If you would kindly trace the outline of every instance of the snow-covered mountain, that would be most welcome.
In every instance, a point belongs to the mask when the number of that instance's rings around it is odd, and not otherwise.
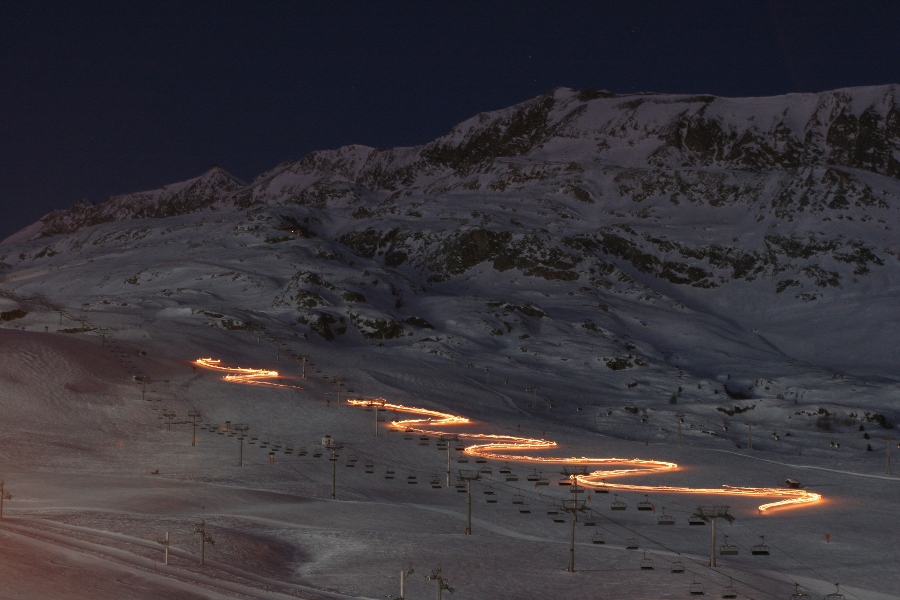
[[[523,334],[539,340],[536,324],[556,323],[584,336],[647,338],[615,323],[633,310],[608,308],[622,298],[645,306],[668,304],[660,313],[704,312],[748,331],[763,322],[776,324],[768,341],[791,357],[816,361],[824,321],[838,346],[824,360],[831,366],[878,367],[897,364],[896,345],[880,336],[897,332],[891,304],[900,247],[894,233],[900,201],[900,114],[897,85],[765,98],[738,99],[647,94],[621,96],[602,91],[560,89],[508,109],[478,115],[425,146],[386,150],[355,146],[319,152],[270,170],[246,185],[217,167],[193,180],[52,213],[4,242],[4,259],[15,271],[80,262],[128,250],[150,260],[107,260],[112,272],[93,266],[78,277],[96,280],[88,304],[108,295],[140,290],[146,296],[194,294],[165,263],[214,255],[240,285],[228,285],[231,308],[251,308],[324,339],[395,338],[414,333],[426,322],[439,333],[454,333],[447,321],[461,315],[478,321],[471,335],[513,348]],[[783,320],[808,322],[813,343],[778,336]],[[648,341],[645,359],[673,361],[671,344]],[[437,295],[457,307],[428,310]],[[266,264],[265,277],[240,263]],[[864,323],[887,319],[873,336]]]
[[[62,530],[125,543],[122,507],[143,541],[166,519],[183,529],[198,513],[195,491],[214,509],[230,566],[279,548],[265,563],[266,585],[285,580],[343,593],[385,596],[408,557],[455,561],[478,597],[548,597],[597,591],[592,578],[561,580],[546,558],[562,547],[553,526],[480,513],[489,535],[470,545],[452,537],[459,514],[458,496],[436,498],[348,467],[339,491],[358,501],[338,507],[327,502],[331,472],[293,456],[275,465],[249,453],[250,470],[223,466],[218,436],[190,451],[154,427],[161,410],[198,410],[212,423],[248,422],[261,440],[318,443],[327,432],[382,467],[443,474],[444,454],[418,452],[396,436],[371,437],[371,418],[355,408],[332,406],[337,380],[358,395],[383,397],[464,415],[485,431],[521,432],[560,441],[567,456],[624,455],[686,463],[681,484],[769,486],[801,471],[827,498],[813,509],[781,513],[775,527],[756,514],[756,498],[730,498],[737,516],[780,543],[766,572],[749,555],[730,572],[697,570],[709,542],[678,529],[669,538],[637,516],[604,524],[618,535],[639,534],[656,557],[690,557],[690,569],[723,587],[733,574],[749,598],[754,583],[781,597],[784,572],[824,594],[831,590],[823,571],[855,586],[855,598],[890,598],[898,579],[888,573],[895,479],[883,474],[884,435],[900,418],[899,296],[900,124],[896,85],[777,97],[736,99],[560,89],[516,106],[474,117],[422,147],[383,149],[354,146],[313,153],[243,182],[217,167],[190,181],[53,212],[0,244],[0,319],[7,330],[0,338],[0,404],[9,435],[0,448],[1,479],[14,464],[26,493],[45,498],[35,512],[68,522]],[[231,364],[280,368],[290,378],[309,365],[302,392],[233,386],[185,364],[203,354]],[[687,587],[633,567],[635,577],[621,576],[610,593],[629,598],[659,597]],[[66,480],[67,502],[43,479],[42,470],[92,474],[96,481]],[[695,501],[659,492],[659,497],[686,522]],[[504,555],[522,560],[537,557],[516,574],[498,577]],[[610,546],[619,576],[631,567],[624,546]],[[122,473],[155,471],[152,485],[122,480]],[[874,499],[863,512],[854,508],[861,480]],[[501,492],[529,495],[530,485],[494,481]],[[562,501],[548,491],[528,496],[533,504]],[[130,485],[154,499],[131,505]],[[373,539],[397,551],[373,557]],[[820,531],[830,531],[838,542],[824,546]],[[746,453],[748,430],[754,432],[754,454]],[[194,543],[185,530],[177,544]]]

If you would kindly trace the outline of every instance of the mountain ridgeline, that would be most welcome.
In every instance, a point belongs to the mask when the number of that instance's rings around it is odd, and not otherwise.
[[[439,295],[477,297],[489,335],[536,336],[539,328],[524,324],[550,315],[588,331],[615,331],[600,325],[615,295],[711,312],[729,320],[774,306],[806,306],[872,292],[890,294],[897,274],[900,195],[900,112],[896,85],[764,98],[721,98],[705,95],[615,94],[604,91],[560,89],[512,107],[478,115],[424,146],[388,149],[353,146],[315,152],[295,162],[284,163],[245,184],[217,167],[193,180],[52,213],[5,241],[5,262],[15,268],[32,266],[53,256],[116,246],[160,248],[165,235],[188,222],[225,225],[202,235],[206,244],[226,244],[246,254],[277,256],[281,280],[258,285],[267,299],[249,303],[261,310],[294,312],[277,317],[331,341],[356,330],[364,338],[394,339],[443,319],[427,310],[427,298]],[[146,268],[126,280],[147,283]],[[509,324],[510,313],[521,317],[516,325]]]

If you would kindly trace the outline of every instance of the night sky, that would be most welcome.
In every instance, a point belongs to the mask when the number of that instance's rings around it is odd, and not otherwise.
[[[54,209],[68,207],[82,198],[99,203],[111,195],[155,188],[199,175],[213,162],[246,181],[285,160],[295,160],[312,151],[354,143],[382,147],[422,144],[448,131],[453,125],[479,112],[506,107],[562,86],[600,88],[620,93],[643,91],[749,96],[822,91],[841,87],[900,83],[900,2],[757,1],[659,2],[476,1],[306,2],[246,1],[52,2],[0,0],[0,176],[1,239]]]

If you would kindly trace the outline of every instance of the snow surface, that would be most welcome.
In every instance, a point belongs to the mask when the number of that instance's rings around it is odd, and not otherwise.
[[[725,124],[736,136],[755,131],[777,149],[785,140],[772,133],[783,124],[795,139],[810,127],[823,139],[825,115],[838,109],[861,112],[893,103],[894,86],[755,100],[651,95],[578,101],[572,89],[553,92],[555,135],[523,154],[508,153],[459,171],[421,161],[422,153],[514,116],[519,107],[478,116],[426,147],[383,150],[355,146],[318,153],[263,174],[247,187],[219,169],[183,184],[113,199],[85,226],[85,206],[56,216],[62,234],[42,238],[44,221],[2,242],[0,252],[0,402],[0,478],[10,494],[0,526],[2,598],[382,598],[399,593],[399,572],[413,564],[407,598],[435,597],[436,585],[423,577],[440,566],[459,598],[683,598],[695,578],[714,597],[732,580],[740,598],[789,598],[797,583],[820,599],[838,582],[847,599],[900,598],[898,477],[885,473],[886,447],[899,448],[878,420],[900,421],[898,219],[900,183],[885,174],[822,163],[762,172],[657,155],[670,122],[687,110]],[[424,407],[471,418],[470,431],[543,437],[559,442],[550,455],[637,458],[676,462],[678,471],[619,480],[642,485],[777,487],[790,477],[825,498],[819,504],[758,514],[759,498],[651,493],[656,513],[635,510],[643,495],[623,492],[628,511],[610,511],[611,494],[590,494],[597,527],[577,526],[576,573],[567,573],[569,524],[556,524],[546,512],[567,497],[564,486],[536,487],[524,477],[536,467],[513,462],[514,483],[494,473],[473,484],[473,536],[465,536],[466,495],[428,482],[446,477],[446,454],[375,425],[374,414],[339,401],[348,394]],[[488,258],[453,272],[452,240],[473,231],[508,232],[528,260],[551,265],[560,239],[614,232],[644,253],[635,258],[588,252],[569,270],[575,280],[527,274],[528,267],[496,268]],[[700,255],[692,264],[709,270],[706,287],[676,283],[638,268],[636,258],[678,262],[716,247],[761,255],[761,270],[751,279]],[[718,527],[742,552],[707,567],[710,528],[685,524],[700,505],[729,504],[736,522]],[[237,385],[191,363],[203,356],[231,365],[279,370],[295,389]],[[369,255],[352,251],[346,235],[393,233],[409,260],[388,266],[386,241]],[[331,462],[312,453],[326,434],[346,444],[336,470],[338,501],[331,501]],[[202,568],[194,526],[203,519],[215,541]],[[249,424],[242,468],[237,466],[239,442],[221,428],[228,422]],[[192,409],[202,414],[196,447],[184,419]],[[172,563],[164,568],[157,538],[169,531]],[[770,556],[749,555],[761,535],[773,549]],[[859,263],[841,257],[862,247],[875,257]],[[329,342],[312,319],[331,315]],[[662,507],[678,521],[672,527],[656,525]],[[261,442],[281,445],[273,464]],[[789,251],[770,241],[780,237],[801,245]],[[815,282],[819,271],[835,275],[838,284]],[[519,494],[530,504],[528,515],[511,502]],[[688,573],[670,573],[674,560],[684,560]],[[656,569],[639,569],[645,550]],[[638,538],[640,551],[624,549],[629,537]],[[595,529],[606,536],[606,544],[592,544]],[[162,413],[177,413],[170,430]],[[551,482],[562,474],[544,465]],[[488,485],[499,502],[486,503]]]
[[[84,312],[89,322],[110,327],[105,343],[96,335],[46,333],[59,314],[46,311],[17,322],[31,331],[0,329],[0,398],[5,424],[1,475],[11,493],[0,529],[9,598],[162,597],[380,597],[397,593],[398,572],[411,563],[417,570],[407,586],[407,598],[432,597],[435,590],[421,576],[440,566],[456,591],[454,598],[683,597],[695,576],[714,595],[731,577],[742,598],[786,598],[796,581],[818,596],[832,591],[826,581],[839,581],[847,598],[895,598],[900,581],[896,564],[898,478],[883,475],[883,441],[873,439],[881,453],[852,450],[857,434],[832,432],[828,437],[843,444],[833,451],[807,422],[784,430],[782,413],[810,407],[808,403],[763,403],[754,413],[758,435],[753,453],[736,449],[714,420],[689,415],[679,447],[672,418],[655,416],[652,427],[642,426],[607,395],[601,396],[597,432],[584,417],[578,426],[548,417],[546,409],[531,410],[528,395],[499,382],[503,371],[491,371],[489,384],[482,370],[420,352],[377,346],[354,350],[283,337],[279,343],[251,332],[175,327],[166,322],[128,320],[125,313]],[[514,463],[520,482],[508,483],[497,474],[475,485],[473,537],[463,536],[466,497],[450,488],[434,490],[426,484],[433,473],[443,480],[446,454],[381,429],[375,438],[373,413],[339,403],[329,378],[344,376],[357,395],[377,395],[472,416],[479,432],[523,432],[560,441],[559,455],[623,456],[671,460],[683,466],[679,472],[639,479],[641,484],[774,486],[791,476],[826,498],[820,505],[758,515],[756,498],[726,498],[737,521],[719,529],[743,549],[739,557],[720,557],[719,569],[705,567],[710,527],[689,527],[685,521],[698,504],[723,503],[723,498],[657,494],[650,499],[679,520],[674,528],[655,525],[657,514],[634,511],[639,494],[619,494],[630,506],[623,514],[608,511],[611,495],[593,494],[590,502],[608,544],[592,545],[593,528],[577,526],[576,573],[566,573],[568,525],[553,523],[545,511],[566,497],[565,487],[535,488],[523,478],[532,469]],[[182,416],[199,409],[204,423],[247,422],[257,438],[312,448],[326,432],[348,445],[338,464],[338,501],[330,501],[330,463],[324,458],[279,454],[271,465],[266,451],[245,443],[244,467],[236,467],[237,441],[202,429],[193,448],[189,425],[164,426],[158,415],[166,408]],[[210,353],[229,363],[278,369],[303,391],[228,384],[216,373],[191,368],[191,359]],[[216,540],[206,567],[197,566],[197,537],[189,532],[203,518]],[[635,534],[657,565],[652,572],[637,569],[644,552],[625,551],[624,540]],[[171,531],[173,554],[169,569],[161,567],[161,548],[154,539]],[[761,534],[772,547],[771,557],[748,555]],[[533,512],[523,516],[511,502],[516,492],[526,496]],[[298,380],[302,366],[288,356],[311,355],[308,380]],[[491,484],[501,501],[487,505],[480,492]],[[677,555],[688,565],[687,575],[668,572]],[[543,387],[564,385],[549,373],[536,381]],[[747,429],[732,421],[733,440],[743,440]],[[793,433],[774,444],[767,430]],[[144,393],[133,377],[138,373],[151,381]],[[413,472],[422,480],[414,488],[403,481]],[[375,475],[362,472],[368,459],[375,465]],[[352,470],[343,461],[352,455],[360,460]],[[386,468],[397,470],[394,481],[382,477]]]

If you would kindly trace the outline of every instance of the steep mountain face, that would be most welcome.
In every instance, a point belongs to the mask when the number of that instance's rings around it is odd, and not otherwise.
[[[189,182],[56,212],[4,242],[4,261],[13,266],[5,284],[36,291],[64,268],[94,283],[88,291],[72,284],[69,289],[86,305],[134,303],[219,314],[219,326],[241,327],[273,320],[311,337],[351,344],[421,336],[464,338],[500,353],[547,353],[567,359],[586,351],[614,371],[643,364],[699,365],[709,350],[688,344],[685,330],[715,329],[718,342],[786,358],[816,362],[816,341],[840,345],[828,359],[829,368],[886,365],[898,354],[886,337],[898,325],[890,307],[896,294],[900,189],[900,114],[897,85],[767,98],[738,99],[647,94],[621,96],[602,91],[561,89],[510,108],[476,116],[423,147],[388,149],[353,146],[314,153],[266,172],[247,185],[217,168]],[[653,320],[692,323],[679,333],[652,331]],[[573,345],[564,352],[546,342],[550,332],[564,332]],[[883,319],[881,334],[867,333],[866,319]],[[829,321],[828,342],[816,322]]]
[[[217,203],[226,201],[233,192],[246,185],[218,167],[214,167],[201,176],[187,181],[165,186],[161,189],[113,197],[100,205],[92,205],[81,201],[70,209],[55,211],[41,219],[38,237],[47,237],[75,232],[82,228],[118,220],[148,218],[161,218],[188,214],[209,208]]]

